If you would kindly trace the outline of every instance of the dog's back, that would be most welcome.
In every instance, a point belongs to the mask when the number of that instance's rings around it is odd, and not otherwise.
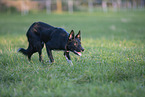
[[[61,38],[67,39],[67,38],[69,35],[70,34],[66,32],[68,31],[66,31],[62,28],[54,27],[48,24],[41,22],[36,22],[32,24],[29,29],[26,35],[27,35],[28,39],[29,42],[29,38],[33,39],[34,40],[35,39],[41,41],[45,42],[44,43],[48,42],[48,41],[53,39],[54,37],[56,42],[59,38],[61,35]]]
[[[28,30],[26,34],[27,37],[29,37],[33,35],[35,35],[40,36],[41,32],[43,32],[47,30],[52,30],[56,28],[48,24],[41,22],[36,22],[32,24]],[[49,34],[51,35],[51,31]]]

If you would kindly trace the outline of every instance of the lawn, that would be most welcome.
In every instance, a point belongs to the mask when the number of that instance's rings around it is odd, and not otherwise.
[[[0,17],[0,97],[144,97],[145,89],[145,11],[138,11],[136,12],[118,12],[110,13],[112,12],[104,13],[99,12],[97,13],[75,13],[71,15],[66,13],[64,14],[47,14],[43,13],[37,14],[31,14],[23,16],[16,14],[1,14]],[[37,53],[32,56],[32,60],[33,61],[29,62],[26,57],[20,53],[17,53],[17,51],[20,47],[27,48],[28,44],[27,39],[25,35],[29,27],[32,23],[38,21],[40,21],[48,23],[54,26],[61,27],[65,29],[69,32],[73,29],[77,33],[80,29],[82,33],[82,45],[85,49],[85,51],[80,58],[72,53],[70,55],[72,59],[73,65],[68,64],[64,56],[62,51],[53,51],[53,55],[56,63],[51,64],[48,62],[49,60],[47,56],[45,47],[43,50],[43,55],[44,63],[40,63],[38,57]]]

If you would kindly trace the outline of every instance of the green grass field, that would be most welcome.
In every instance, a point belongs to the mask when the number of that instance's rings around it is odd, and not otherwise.
[[[85,14],[87,13],[74,13],[73,15],[65,14],[53,14],[47,15],[43,13],[39,14],[32,14],[24,16],[17,15],[11,14],[1,14],[0,17],[0,97],[145,97],[145,31],[145,12],[128,12],[104,13],[98,12],[100,13]],[[82,45],[85,49],[85,51],[80,58],[72,53],[70,54],[74,65],[70,66],[67,62],[64,56],[62,51],[53,51],[53,55],[55,60],[55,64],[49,64],[49,60],[47,56],[45,47],[43,50],[43,55],[44,63],[39,62],[37,53],[32,56],[32,61],[28,62],[27,57],[19,53],[17,53],[17,49],[21,47],[27,48],[28,44],[27,40],[26,35],[27,30],[32,23],[38,21],[42,21],[58,27],[62,27],[69,32],[73,29],[77,33],[80,29],[82,33]]]

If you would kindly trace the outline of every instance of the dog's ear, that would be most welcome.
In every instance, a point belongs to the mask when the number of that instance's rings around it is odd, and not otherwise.
[[[77,38],[80,40],[81,40],[81,31],[79,30],[78,34],[74,37]]]
[[[69,40],[71,40],[75,38],[74,35],[74,31],[72,29],[69,35]]]

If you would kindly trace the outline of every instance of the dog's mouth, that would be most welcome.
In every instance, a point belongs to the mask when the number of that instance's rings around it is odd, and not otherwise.
[[[74,51],[75,54],[79,56],[83,55],[81,53],[81,52]]]

